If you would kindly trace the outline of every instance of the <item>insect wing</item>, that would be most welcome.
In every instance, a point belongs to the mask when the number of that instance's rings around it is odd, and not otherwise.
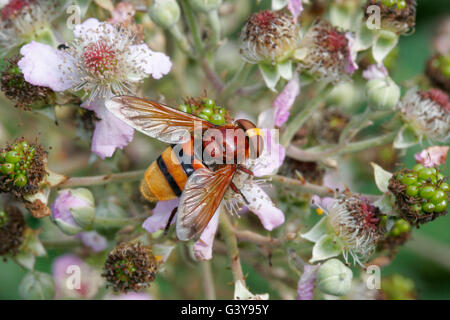
[[[157,139],[163,142],[174,144],[184,143],[188,141],[194,131],[196,125],[203,130],[214,127],[214,125],[200,118],[159,103],[141,98],[129,96],[118,96],[111,99],[105,103],[109,111],[135,129],[149,136]]]
[[[216,171],[212,171],[206,168],[197,169],[191,176],[187,182],[179,203],[177,215],[177,223],[176,227],[177,237],[181,240],[189,240],[201,233],[208,224],[222,201],[223,197],[231,182],[236,171],[236,166],[232,165],[228,165]]]

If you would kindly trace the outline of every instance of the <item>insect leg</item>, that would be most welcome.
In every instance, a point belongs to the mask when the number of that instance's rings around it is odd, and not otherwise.
[[[169,230],[169,228],[173,219],[174,219],[174,217],[178,209],[178,207],[175,207],[172,211],[165,228],[164,231],[164,235],[167,235]]]
[[[239,166],[238,169],[245,173],[247,173],[249,175],[254,176],[254,173],[250,170],[242,166]]]
[[[244,201],[248,206],[249,202],[246,198],[242,193],[236,186],[232,181],[230,184],[231,189],[236,193],[240,194],[244,200]]]

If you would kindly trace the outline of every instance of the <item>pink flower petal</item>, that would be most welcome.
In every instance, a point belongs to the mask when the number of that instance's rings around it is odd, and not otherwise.
[[[105,237],[102,236],[95,231],[91,231],[87,232],[82,232],[76,235],[76,237],[80,239],[84,245],[92,249],[92,251],[96,252],[100,252],[106,249],[107,245],[107,241]]]
[[[199,239],[195,243],[193,247],[194,252],[194,256],[199,260],[210,260],[212,257],[212,252],[215,235],[218,227],[219,217],[221,211],[221,207],[220,205],[214,214],[207,226],[202,233]]]
[[[292,107],[297,97],[300,93],[301,86],[299,77],[296,72],[293,77],[274,101],[273,106],[275,109],[275,126],[281,127],[288,119],[290,114],[290,110]]]
[[[155,79],[159,79],[170,72],[172,65],[169,57],[163,53],[150,50],[146,44],[141,44],[139,45],[135,45],[130,47],[131,55],[130,59],[135,60],[143,69],[147,74],[151,75]]]
[[[165,201],[158,201],[155,208],[153,210],[153,215],[145,220],[142,226],[148,233],[153,233],[159,230],[163,230],[166,226],[167,223],[174,208],[178,206],[179,198],[171,200]],[[176,220],[175,216],[171,223],[172,225]]]
[[[364,70],[362,74],[363,76],[366,80],[370,80],[378,78],[384,78],[388,76],[388,71],[385,67],[384,65],[371,64],[366,70]]]
[[[294,23],[297,22],[298,17],[299,17],[303,10],[302,0],[289,0],[288,5],[288,9],[290,12],[292,14]]]
[[[275,174],[282,164],[284,160],[285,156],[285,149],[278,141],[279,137],[277,129],[262,129],[264,138],[264,147],[263,152],[258,159],[257,163],[252,167],[252,171],[256,177],[261,177]]]
[[[422,164],[426,167],[434,167],[439,166],[445,163],[447,158],[447,155],[449,151],[450,147],[446,146],[433,146],[423,150],[419,153],[415,154],[415,158],[417,162]]]
[[[305,265],[303,274],[301,276],[297,286],[297,290],[298,296],[297,300],[312,300],[313,298],[314,290],[315,286],[314,284],[316,279],[316,275],[319,268],[319,265]]]
[[[65,298],[80,299],[80,298],[89,299],[93,298],[97,293],[99,288],[102,283],[102,279],[99,273],[77,256],[70,254],[66,254],[53,259],[52,272],[55,284],[56,296],[57,299]],[[73,277],[73,276],[77,270],[80,278],[78,283]],[[72,275],[71,279],[68,278]]]
[[[21,48],[20,52],[23,57],[18,63],[18,65],[22,72],[26,81],[36,86],[48,87],[55,91],[64,91],[72,87],[77,76],[74,72],[76,69],[70,58],[63,52],[55,49],[48,45],[33,41]],[[64,79],[62,78],[64,74]]]
[[[349,32],[348,31],[345,35],[348,41],[348,62],[346,70],[346,72],[352,75],[359,67],[357,63],[356,62],[357,54],[356,50],[354,50],[355,39],[353,35]]]
[[[94,111],[100,120],[96,123],[96,127],[94,131],[91,148],[92,152],[96,154],[103,159],[112,156],[117,147],[121,149],[126,146],[132,141],[134,133],[134,129],[107,110],[104,104],[105,100],[92,100],[91,102],[87,102],[81,105],[84,108]]]
[[[279,208],[275,207],[271,200],[264,190],[254,183],[248,183],[241,187],[241,191],[245,197],[249,202],[248,206],[251,211],[258,216],[264,228],[270,231],[284,223],[285,219],[283,212]]]

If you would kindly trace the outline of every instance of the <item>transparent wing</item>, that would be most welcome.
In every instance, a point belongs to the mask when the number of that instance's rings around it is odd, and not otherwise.
[[[224,195],[230,184],[236,171],[236,166],[232,165],[228,165],[216,171],[212,171],[206,168],[198,169],[193,173],[187,182],[180,200],[177,215],[177,223],[176,227],[177,237],[181,240],[189,240],[201,233],[208,224],[222,200]]]
[[[128,96],[118,96],[108,100],[105,104],[109,111],[135,129],[149,136],[157,139],[163,142],[174,144],[183,143],[188,141],[194,131],[194,126],[196,125],[203,129],[214,128],[213,124],[195,116],[156,102],[136,97]]]

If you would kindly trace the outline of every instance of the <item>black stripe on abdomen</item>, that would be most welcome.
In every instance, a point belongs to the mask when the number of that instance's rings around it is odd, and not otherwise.
[[[165,177],[175,195],[178,197],[180,196],[182,192],[178,186],[176,182],[172,176],[169,172],[167,167],[163,159],[162,160],[162,156],[159,156],[157,160],[157,164],[161,171]]]
[[[172,153],[175,153],[177,157],[187,176],[190,177],[195,170],[194,169],[192,165],[194,157],[192,155],[189,159],[188,162],[185,163],[183,160],[184,156],[184,151],[181,147],[179,153],[175,152]],[[172,147],[173,150],[173,146],[175,146],[174,144]]]

